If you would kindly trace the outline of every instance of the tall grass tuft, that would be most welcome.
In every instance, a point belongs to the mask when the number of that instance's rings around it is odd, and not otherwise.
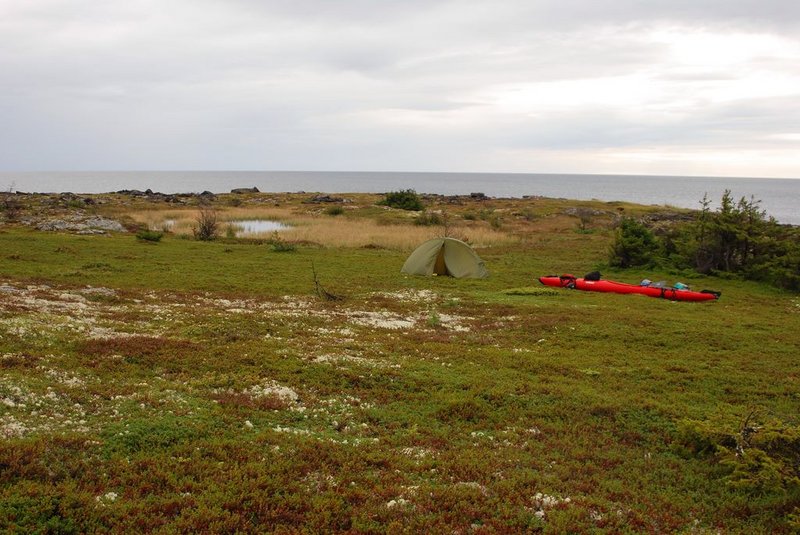
[[[201,207],[198,212],[195,220],[196,224],[192,229],[195,239],[202,241],[212,241],[217,237],[219,224],[218,223],[217,210],[210,207]]]

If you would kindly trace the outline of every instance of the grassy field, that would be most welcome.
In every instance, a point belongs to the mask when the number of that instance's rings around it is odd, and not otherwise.
[[[133,232],[92,235],[39,231],[17,222],[0,225],[0,526],[10,533],[259,532],[443,533],[574,532],[790,533],[800,527],[800,488],[786,472],[797,471],[800,400],[800,297],[753,283],[679,273],[613,272],[604,268],[614,218],[620,213],[641,214],[666,208],[549,199],[429,201],[429,213],[445,212],[449,233],[471,240],[491,273],[489,280],[411,277],[398,271],[415,242],[443,228],[415,225],[410,213],[375,206],[376,195],[349,195],[342,214],[330,216],[323,205],[304,204],[307,195],[256,194],[216,199],[220,214],[231,220],[270,216],[305,230],[282,235],[296,250],[277,253],[266,237],[202,242],[169,232],[158,244],[135,239]],[[599,267],[605,277],[628,282],[665,279],[723,291],[720,301],[697,304],[623,295],[535,291],[535,277],[567,271],[580,275]],[[109,195],[88,206],[30,196],[19,218],[88,213],[117,218],[130,227],[152,227],[196,213],[191,200],[185,208]],[[743,453],[761,430],[770,430],[785,447],[788,466],[744,465],[714,447],[736,441]],[[344,299],[331,302],[316,296],[312,267],[324,289]],[[586,222],[568,214],[575,206],[595,211]]]

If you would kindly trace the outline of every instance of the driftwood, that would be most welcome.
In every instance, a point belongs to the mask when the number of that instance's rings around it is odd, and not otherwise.
[[[313,260],[311,264],[312,269],[313,279],[315,287],[315,292],[318,297],[327,301],[340,301],[344,300],[344,297],[329,292],[323,287],[319,281],[318,275],[315,268]]]

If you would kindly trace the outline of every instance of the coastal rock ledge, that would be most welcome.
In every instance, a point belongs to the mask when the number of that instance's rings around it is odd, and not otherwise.
[[[232,195],[233,194],[241,194],[254,193],[258,193],[260,192],[258,188],[257,187],[253,187],[251,188],[235,188],[231,190]]]
[[[80,234],[104,234],[108,232],[127,232],[126,228],[117,221],[98,216],[87,217],[89,218],[75,215],[62,219],[51,219],[44,221],[32,221],[28,223],[36,226],[36,230],[47,231],[51,231],[74,232]]]

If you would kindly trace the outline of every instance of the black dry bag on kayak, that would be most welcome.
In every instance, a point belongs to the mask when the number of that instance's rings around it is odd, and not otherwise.
[[[601,273],[598,271],[594,271],[589,273],[584,276],[584,280],[589,281],[599,281],[601,278]]]

